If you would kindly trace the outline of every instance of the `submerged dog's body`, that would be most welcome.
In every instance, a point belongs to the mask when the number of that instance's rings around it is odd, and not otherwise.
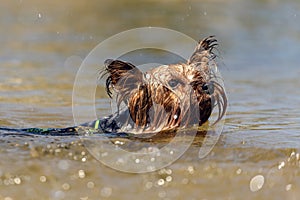
[[[163,65],[144,73],[132,64],[118,60],[106,60],[106,68],[103,77],[107,74],[106,85],[107,94],[116,100],[119,109],[123,103],[126,107],[114,115],[107,118],[99,124],[104,131],[115,132],[121,131],[126,132],[143,133],[173,130],[182,127],[190,126],[195,124],[199,126],[207,122],[214,108],[217,107],[219,113],[216,122],[220,120],[224,115],[226,110],[227,101],[224,89],[216,80],[216,76],[213,67],[216,67],[214,49],[217,44],[215,37],[209,37],[201,40],[187,63],[181,63],[169,65]]]

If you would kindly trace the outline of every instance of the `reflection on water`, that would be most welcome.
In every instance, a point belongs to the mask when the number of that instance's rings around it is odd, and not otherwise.
[[[130,1],[107,2],[41,1],[31,0],[27,1],[3,2],[0,9],[0,39],[1,43],[0,54],[0,126],[19,127],[65,127],[73,124],[71,101],[74,78],[81,61],[97,44],[112,35],[125,30],[142,26],[160,26],[177,30],[198,39],[211,35],[216,35],[220,42],[220,51],[223,63],[220,64],[229,99],[229,108],[222,137],[211,153],[200,161],[198,157],[199,148],[197,142],[176,162],[170,166],[156,172],[136,175],[117,172],[102,165],[89,154],[78,137],[27,137],[8,135],[0,137],[0,199],[53,199],[142,199],[275,199],[295,199],[299,196],[300,154],[298,146],[300,142],[299,129],[299,113],[300,105],[298,56],[300,51],[300,28],[298,23],[300,15],[300,3],[294,0],[282,1],[273,0],[265,1],[203,1],[169,2],[149,1],[141,3]]]

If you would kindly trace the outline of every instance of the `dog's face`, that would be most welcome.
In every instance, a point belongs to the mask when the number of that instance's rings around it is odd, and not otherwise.
[[[219,115],[217,120],[220,120],[225,113],[227,101],[223,87],[215,81],[213,79],[215,75],[210,65],[215,65],[214,61],[215,55],[212,51],[216,45],[216,41],[212,36],[201,41],[193,54],[187,63],[171,65],[162,65],[147,72],[143,73],[132,64],[116,60],[106,60],[106,73],[108,77],[106,81],[106,87],[107,93],[110,97],[114,93],[116,99],[118,104],[125,103],[130,114],[132,120],[139,129],[155,131],[167,130],[196,124],[201,125],[207,121],[211,114],[214,107],[217,106],[219,110]]]

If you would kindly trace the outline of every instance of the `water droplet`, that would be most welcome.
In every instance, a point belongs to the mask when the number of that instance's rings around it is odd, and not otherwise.
[[[150,79],[150,74],[146,74],[146,79]]]
[[[38,13],[38,18],[41,19],[42,18],[42,14],[40,13]]]
[[[21,179],[18,177],[14,178],[15,185],[16,184],[18,185],[21,184]]]
[[[44,176],[40,176],[40,181],[44,183],[45,182],[47,181],[47,178]]]
[[[236,174],[239,174],[237,175],[241,174],[242,170],[240,168],[236,170]]]
[[[164,185],[165,182],[164,179],[159,179],[157,182],[158,185],[160,186]]]
[[[296,153],[294,151],[290,154],[290,158],[291,157],[295,156]]]
[[[287,191],[291,190],[292,184],[290,184],[286,185],[286,189],[285,187],[286,191]]]
[[[189,166],[188,169],[187,169],[190,174],[193,174],[194,172],[194,167],[193,166]]]
[[[79,170],[78,173],[79,178],[85,178],[85,174],[84,170]]]
[[[172,176],[167,176],[166,179],[167,182],[171,182],[172,180]]]
[[[284,167],[285,166],[285,162],[283,161],[278,165],[278,169],[280,169]]]
[[[258,176],[253,177],[250,182],[250,190],[253,192],[255,192],[259,190],[263,187],[264,183],[264,176],[260,175],[256,175]]]
[[[166,174],[171,175],[172,174],[172,170],[170,169],[166,169]]]

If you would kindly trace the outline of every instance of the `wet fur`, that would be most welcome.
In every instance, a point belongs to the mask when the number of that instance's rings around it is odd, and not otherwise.
[[[117,60],[107,60],[105,63],[106,67],[103,76],[107,74],[106,85],[106,89],[108,96],[116,98],[118,107],[124,102],[137,129],[141,130],[156,131],[172,130],[179,127],[185,127],[196,124],[200,126],[208,121],[213,109],[217,108],[219,113],[217,119],[214,123],[218,122],[224,115],[227,107],[227,100],[224,89],[219,83],[214,80],[215,75],[211,69],[211,65],[216,65],[215,60],[216,56],[214,52],[217,45],[217,40],[212,35],[199,42],[194,52],[187,63],[181,63],[173,65],[163,65],[153,69],[146,73],[142,73],[137,67],[130,63]]]

